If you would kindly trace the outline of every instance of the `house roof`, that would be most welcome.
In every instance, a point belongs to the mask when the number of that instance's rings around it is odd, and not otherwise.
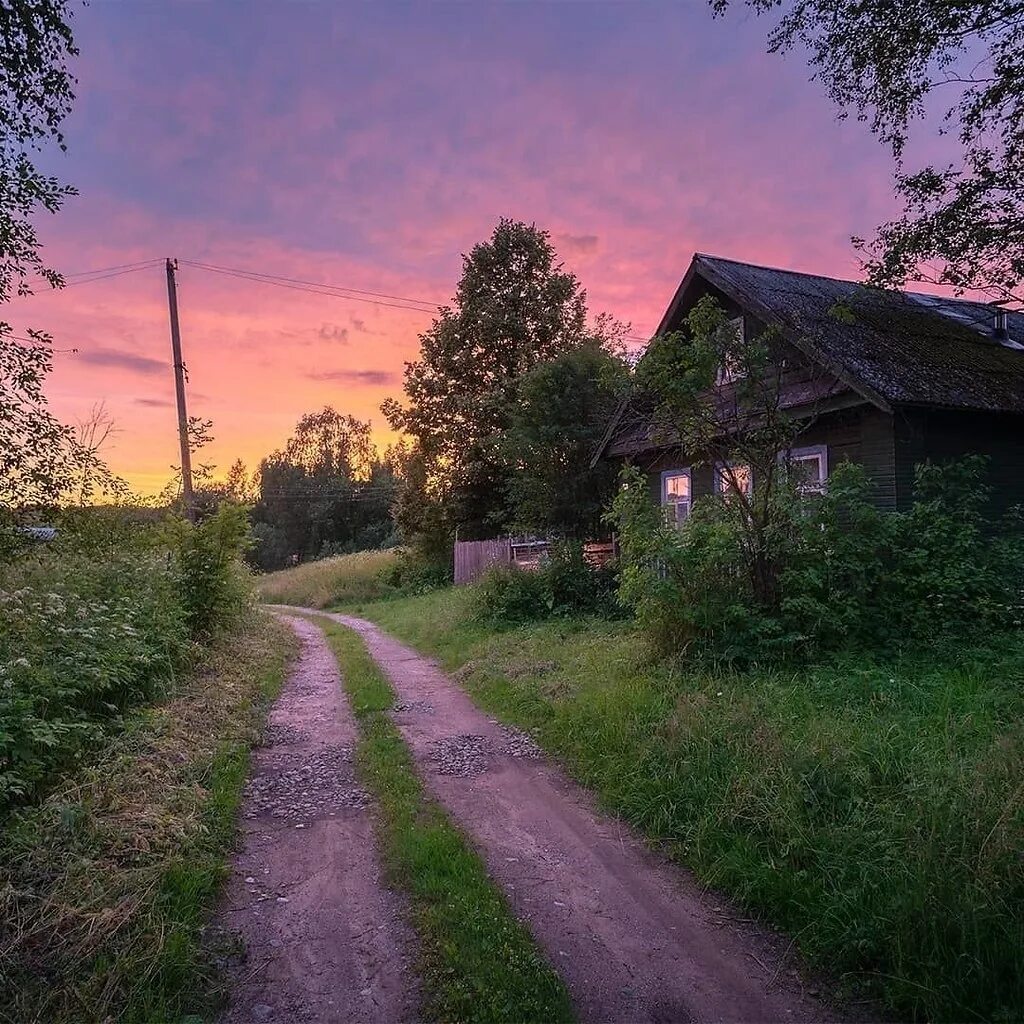
[[[786,339],[864,399],[888,411],[897,405],[916,405],[1024,414],[1024,313],[1006,311],[1006,337],[996,336],[996,308],[986,303],[873,288],[860,283],[756,265],[697,252],[659,326],[657,334],[679,329],[694,300],[700,278],[766,323],[776,327]],[[601,447],[617,451],[638,447],[643,421],[643,400],[620,409]]]
[[[695,255],[688,278],[695,272],[763,320],[778,327],[789,340],[831,369],[868,398],[890,404],[914,404],[995,411],[1024,412],[1024,313],[1006,312],[1007,338],[1001,341],[994,332],[996,308],[986,303],[873,288],[859,283],[749,264],[704,254]],[[671,319],[681,313],[685,295],[678,291],[662,324],[662,329],[674,329]]]

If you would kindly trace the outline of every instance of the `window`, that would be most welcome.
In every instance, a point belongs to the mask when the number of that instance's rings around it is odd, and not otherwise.
[[[714,483],[715,492],[727,497],[738,491],[750,496],[752,489],[752,473],[749,465],[742,463],[729,463],[715,466]]]
[[[727,351],[722,364],[718,369],[716,377],[717,385],[722,386],[733,382],[744,375],[741,364],[733,352]],[[726,342],[727,349],[733,350],[742,346],[744,342],[744,318],[740,316],[730,320],[721,330],[729,332]]]
[[[781,457],[788,460],[790,474],[797,491],[802,494],[820,494],[824,492],[828,473],[827,454],[827,445],[818,445],[809,447],[794,449]]]
[[[684,522],[690,511],[691,499],[691,474],[689,468],[680,470],[671,470],[662,473],[661,500],[668,521],[674,525],[679,525]]]

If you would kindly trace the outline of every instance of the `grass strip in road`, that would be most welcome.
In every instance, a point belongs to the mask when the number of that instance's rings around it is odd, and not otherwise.
[[[38,805],[15,813],[0,831],[0,1022],[23,1024],[117,1020],[121,1024],[207,1019],[217,997],[214,953],[203,944],[203,929],[224,876],[251,747],[257,741],[270,701],[280,689],[295,642],[291,631],[260,613],[215,645],[204,663],[166,704],[136,712],[125,729],[97,758]]]
[[[390,881],[406,892],[421,942],[425,1017],[439,1021],[506,1022],[548,1022],[572,1020],[569,997],[560,979],[545,961],[526,928],[515,917],[502,894],[490,880],[481,859],[436,803],[425,795],[404,740],[386,712],[395,699],[393,691],[356,633],[335,623],[317,617],[338,659],[361,733],[356,762],[362,780],[378,802],[381,845]]]

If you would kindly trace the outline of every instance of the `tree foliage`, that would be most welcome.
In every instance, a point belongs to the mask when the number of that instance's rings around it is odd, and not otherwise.
[[[803,46],[816,76],[843,114],[853,110],[891,150],[896,163],[896,191],[904,206],[903,216],[880,227],[873,243],[858,241],[871,282],[888,287],[918,278],[952,286],[958,291],[981,288],[999,299],[1023,301],[1024,261],[1024,4],[1016,0],[867,0],[743,0],[758,15],[782,13],[769,36],[769,50],[779,53]],[[948,162],[911,167],[915,124],[934,118],[953,152]],[[737,0],[710,0],[716,13],[722,13]]]
[[[777,600],[779,566],[774,557],[773,534],[779,529],[778,496],[788,487],[787,455],[808,419],[797,420],[787,414],[783,401],[783,375],[795,356],[771,329],[749,337],[730,322],[721,306],[712,297],[702,298],[689,313],[683,330],[655,338],[637,367],[636,390],[654,401],[655,427],[667,444],[677,445],[693,465],[710,464],[721,477],[741,535],[745,571],[757,601],[770,606]],[[718,387],[723,368],[728,368],[730,382]]]
[[[77,53],[69,23],[70,5],[62,0],[0,0],[0,304],[15,296],[32,294],[34,276],[53,288],[63,285],[62,277],[44,264],[33,218],[40,212],[56,213],[73,189],[35,167],[36,154],[52,144],[64,149],[61,126],[72,105],[74,81],[67,63]],[[52,370],[52,339],[43,332],[29,329],[27,337],[14,337],[9,323],[0,322],[0,509],[8,518],[18,509],[56,505],[71,498],[87,501],[97,494],[123,487],[107,470],[99,454],[99,446],[83,442],[71,426],[61,423],[48,409],[44,383]]]
[[[392,534],[391,507],[396,491],[396,466],[378,456],[370,434],[370,424],[328,407],[303,416],[283,448],[266,457],[259,466],[257,494],[252,513],[256,541],[255,560],[262,569],[278,568],[292,560],[380,547],[389,542]]]
[[[500,451],[500,438],[517,403],[521,377],[539,364],[578,346],[587,335],[585,293],[576,278],[559,263],[548,233],[532,225],[503,218],[488,241],[477,244],[463,260],[463,271],[452,306],[444,308],[421,338],[421,357],[405,366],[405,404],[390,400],[382,407],[391,425],[413,439],[424,489],[415,500],[443,507],[443,517],[466,538],[491,534],[504,518],[507,470]]]
[[[518,402],[511,412],[509,425],[499,444],[509,471],[507,490],[507,520],[516,532],[585,539],[600,531],[601,515],[615,488],[615,467],[605,459],[592,466],[594,454],[629,380],[627,364],[595,341],[580,346],[534,368],[521,378]]]

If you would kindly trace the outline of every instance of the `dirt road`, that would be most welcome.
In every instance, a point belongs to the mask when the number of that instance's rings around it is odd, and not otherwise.
[[[432,663],[365,621],[340,614],[328,616],[358,631],[396,690],[394,717],[430,790],[482,853],[492,877],[504,889],[516,913],[526,922],[570,990],[581,1020],[598,1022],[785,1021],[835,1021],[835,1015],[806,991],[783,957],[784,946],[774,935],[745,922],[683,872],[650,853],[628,828],[596,811],[588,795],[542,758],[527,737],[504,728],[477,709],[459,687]]]
[[[416,1017],[416,987],[410,965],[413,943],[396,898],[381,883],[367,798],[354,779],[351,756],[358,735],[341,686],[337,664],[320,630],[302,619],[288,619],[303,643],[300,655],[269,718],[267,745],[256,752],[243,803],[243,840],[216,924],[242,938],[247,955],[232,971],[230,1004],[222,1021],[233,1024],[267,1021],[277,1024],[403,1021]]]

